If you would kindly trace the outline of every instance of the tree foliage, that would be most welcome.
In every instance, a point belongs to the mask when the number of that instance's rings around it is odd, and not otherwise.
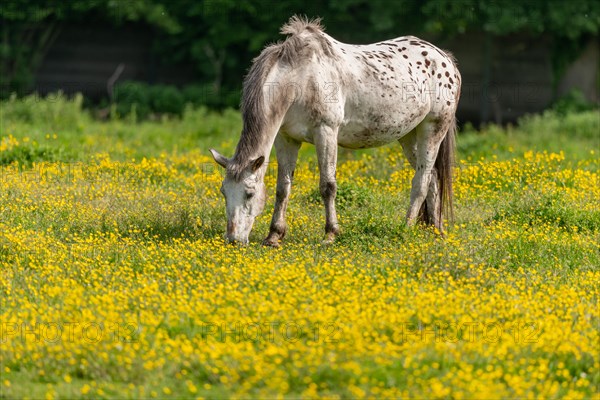
[[[13,91],[22,93],[32,86],[34,72],[65,24],[85,21],[91,18],[101,18],[115,25],[129,21],[141,21],[157,27],[166,34],[177,34],[180,30],[180,24],[167,11],[162,3],[151,0],[70,0],[66,1],[54,0],[6,0],[0,6],[1,43],[0,48],[0,92],[4,96]]]
[[[554,36],[576,39],[585,34],[597,34],[600,23],[600,3],[595,1],[577,0],[570,1],[558,0],[490,0],[436,0],[426,2],[422,9],[427,22],[426,31],[443,31],[447,33],[465,32],[469,30],[483,31],[496,35],[503,35],[523,31],[533,34],[547,33]]]
[[[598,35],[600,24],[600,2],[593,0],[421,0],[327,0],[317,1],[295,0],[189,0],[38,0],[18,1],[5,0],[0,8],[0,22],[2,26],[2,39],[0,53],[3,92],[15,90],[23,91],[31,86],[32,74],[64,24],[101,18],[109,24],[117,25],[134,21],[146,23],[156,29],[153,51],[167,63],[189,63],[195,67],[199,81],[208,85],[217,93],[238,88],[243,74],[251,61],[265,44],[279,39],[278,28],[293,14],[323,17],[327,30],[341,40],[356,43],[365,43],[405,34],[427,34],[445,37],[468,32],[482,32],[492,35],[502,35],[518,32],[526,32],[533,35],[547,35],[561,43],[574,43],[587,35]]]

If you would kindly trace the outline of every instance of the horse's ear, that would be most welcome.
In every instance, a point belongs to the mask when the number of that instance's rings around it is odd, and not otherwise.
[[[255,172],[261,167],[265,160],[265,158],[264,156],[260,156],[251,162],[251,168],[252,172]]]
[[[227,166],[230,160],[226,157],[222,155],[215,150],[214,149],[210,149],[210,151],[215,161],[224,168],[227,168]]]

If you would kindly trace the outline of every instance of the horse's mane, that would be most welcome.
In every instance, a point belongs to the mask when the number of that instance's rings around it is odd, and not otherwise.
[[[244,127],[234,156],[228,168],[228,172],[238,179],[246,166],[255,149],[260,146],[264,134],[260,131],[265,127],[270,110],[266,109],[263,92],[266,79],[273,66],[278,62],[291,68],[295,68],[311,60],[314,54],[330,57],[333,56],[333,47],[323,33],[324,31],[319,18],[310,20],[305,17],[295,16],[291,17],[287,23],[282,26],[280,33],[288,36],[285,41],[269,45],[253,60],[250,70],[244,79],[241,105]]]
[[[293,15],[288,21],[288,22],[281,27],[280,32],[281,34],[290,35],[298,34],[306,30],[313,32],[322,32],[325,30],[321,23],[321,19],[317,18],[310,20],[304,16]]]

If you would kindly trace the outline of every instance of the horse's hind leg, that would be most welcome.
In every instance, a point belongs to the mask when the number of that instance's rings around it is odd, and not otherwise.
[[[290,194],[294,171],[295,170],[298,153],[301,143],[285,136],[279,133],[275,140],[275,145],[278,164],[278,169],[276,195],[274,211],[268,236],[264,239],[263,244],[269,246],[277,247],[280,241],[285,235],[287,227],[285,219],[285,215]]]
[[[440,145],[445,135],[445,130],[438,121],[427,119],[417,127],[414,133],[409,134],[414,136],[414,143],[410,146],[406,145],[405,148],[412,148],[408,155],[413,158],[412,164],[416,171],[412,183],[409,209],[407,213],[407,221],[408,225],[413,225],[418,218],[422,207],[426,201],[426,214],[424,218],[427,222],[431,223],[439,229],[441,229],[441,222],[440,214],[441,200],[439,197],[439,191],[437,173],[435,169],[435,163]],[[407,138],[410,144],[411,139]]]
[[[421,205],[418,216],[418,219],[427,224],[434,225],[436,228],[441,229],[440,211],[441,203],[439,193],[437,173],[435,165],[431,173],[432,177],[431,177],[425,202]],[[415,129],[401,139],[399,141],[402,146],[404,154],[412,167],[416,172],[417,166],[417,134]]]
[[[429,188],[426,199],[426,213],[425,217],[428,223],[433,225],[439,232],[443,234],[443,221],[441,211],[442,204],[439,185],[438,171],[436,167],[434,167],[431,172],[431,176],[429,186]]]

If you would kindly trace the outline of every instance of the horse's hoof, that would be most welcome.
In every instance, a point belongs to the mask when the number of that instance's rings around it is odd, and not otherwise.
[[[326,236],[322,242],[323,245],[330,245],[334,243],[336,235],[333,233],[327,233]]]
[[[277,248],[280,246],[278,238],[268,237],[264,239],[262,243],[263,245],[268,247]]]

